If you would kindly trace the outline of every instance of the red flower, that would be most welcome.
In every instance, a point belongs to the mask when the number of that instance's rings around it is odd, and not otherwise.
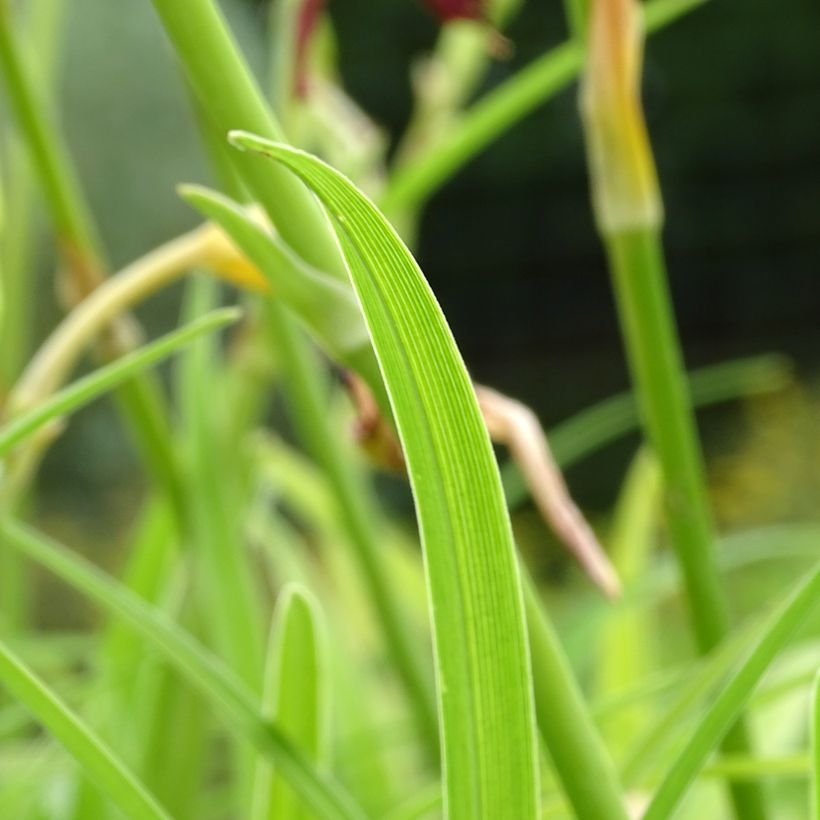
[[[325,0],[304,0],[300,10],[297,22],[297,37],[294,72],[295,93],[297,97],[306,98],[309,89],[308,68],[307,63],[309,42],[317,26],[325,6]]]
[[[424,0],[425,3],[442,23],[458,19],[481,20],[485,18],[483,0]]]

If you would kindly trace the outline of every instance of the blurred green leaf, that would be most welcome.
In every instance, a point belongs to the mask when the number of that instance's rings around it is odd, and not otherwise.
[[[305,587],[291,583],[280,592],[273,620],[262,712],[277,724],[285,735],[312,760],[320,765],[328,763],[328,687],[325,651],[321,629],[319,605]],[[256,772],[252,820],[305,820],[309,817],[302,808],[298,797],[276,772],[267,760],[260,760]]]
[[[19,523],[8,520],[0,524],[0,532],[7,543],[57,575],[70,585],[89,597],[102,608],[125,621],[147,641],[193,687],[202,693],[223,715],[232,729],[274,760],[279,771],[320,817],[359,820],[365,816],[330,775],[319,771],[282,735],[277,726],[263,717],[252,695],[232,672],[164,614],[78,556]]]
[[[0,680],[13,696],[22,702],[52,735],[57,738],[82,767],[84,773],[90,778],[133,820],[170,820],[170,816],[162,809],[108,747],[41,681],[12,653],[4,643],[0,642]]]
[[[235,322],[242,314],[237,308],[225,308],[213,312],[159,339],[125,355],[110,364],[101,367],[56,393],[39,405],[11,420],[0,429],[0,456],[5,455],[16,445],[49,422],[73,412],[129,379],[135,374],[168,357],[201,335],[212,332]]]

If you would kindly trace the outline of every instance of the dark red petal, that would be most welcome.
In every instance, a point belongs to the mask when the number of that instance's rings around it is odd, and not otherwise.
[[[424,0],[425,3],[436,16],[443,22],[459,19],[483,20],[485,16],[484,11],[484,4],[483,0]]]
[[[308,47],[311,37],[315,30],[327,0],[304,0],[300,9],[297,24],[297,39],[294,70],[294,93],[299,97],[306,97],[308,90],[307,63]]]

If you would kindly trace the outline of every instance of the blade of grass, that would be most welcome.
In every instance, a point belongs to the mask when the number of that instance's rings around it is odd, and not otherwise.
[[[664,820],[672,816],[696,776],[713,750],[731,728],[769,666],[801,624],[820,602],[820,567],[816,567],[809,576],[788,598],[770,620],[755,646],[733,674],[730,680],[699,722],[694,732],[657,789],[650,804],[642,820]]]
[[[811,767],[811,817],[815,820],[820,820],[820,673],[815,679],[812,696],[811,719],[811,740],[812,746]]]
[[[164,614],[78,556],[18,522],[7,520],[0,523],[0,533],[6,542],[93,600],[98,606],[127,623],[195,689],[220,711],[228,726],[240,736],[246,738],[275,762],[277,769],[319,817],[349,820],[362,820],[365,816],[337,782],[327,773],[317,770],[303,754],[287,740],[275,725],[262,716],[253,696],[235,675]]]
[[[0,457],[9,453],[15,446],[48,423],[77,410],[140,372],[166,358],[204,334],[213,332],[235,322],[241,314],[236,308],[226,308],[211,313],[88,374],[53,395],[40,405],[8,422],[0,430]]]
[[[274,614],[263,703],[263,713],[277,722],[282,732],[312,760],[326,765],[328,756],[328,681],[319,607],[306,588],[296,584],[290,584],[281,591]],[[278,777],[268,761],[260,760],[256,772],[252,820],[299,820],[307,817],[291,788]]]
[[[170,820],[170,816],[162,809],[118,759],[81,720],[68,709],[4,644],[0,641],[0,680],[13,696],[25,704],[37,719],[69,752],[78,761],[86,775],[91,779],[133,820]]]
[[[434,629],[445,780],[445,816],[471,818],[508,816],[524,818],[534,816],[537,803],[533,704],[520,583],[511,531],[496,465],[471,384],[446,322],[415,261],[380,212],[340,174],[310,155],[252,136],[233,132],[231,141],[246,150],[256,150],[290,167],[309,184],[331,214],[381,367],[407,460],[422,537]],[[574,685],[554,645],[549,645],[557,675],[551,682],[554,693],[575,697]],[[623,817],[618,793],[607,794],[606,814],[593,809],[584,817]],[[612,782],[607,773],[594,768],[585,772],[588,782]],[[578,740],[575,726],[569,724],[565,747]]]

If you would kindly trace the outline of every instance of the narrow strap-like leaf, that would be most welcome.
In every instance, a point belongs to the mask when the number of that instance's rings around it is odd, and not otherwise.
[[[721,693],[708,710],[662,781],[644,815],[642,820],[664,820],[670,818],[707,759],[709,754],[720,742],[735,721],[771,662],[786,644],[800,624],[820,601],[820,567],[816,567],[773,617],[754,648],[740,665]]]
[[[168,357],[202,334],[214,331],[236,321],[241,314],[237,308],[224,308],[212,312],[157,340],[131,352],[79,379],[53,395],[45,401],[10,421],[0,429],[0,456],[4,455],[16,445],[50,421],[75,411],[145,369]]]
[[[10,651],[4,643],[0,642],[0,683],[32,713],[35,717],[67,750],[79,763],[84,773],[132,820],[171,820],[169,816],[133,775],[80,718],[70,711],[50,689]]]
[[[442,313],[416,262],[382,214],[343,176],[309,154],[244,134],[233,134],[236,145],[268,155],[290,167],[312,188],[331,214],[383,374],[408,465],[421,533],[433,619],[444,766],[446,816],[468,820],[535,817],[537,801],[537,779],[534,711],[521,589],[510,525],[496,463],[467,372]]]
[[[263,717],[249,692],[229,670],[163,613],[80,557],[19,523],[7,520],[0,524],[0,535],[8,544],[50,570],[67,583],[92,599],[98,606],[127,623],[189,683],[222,712],[232,730],[243,736],[274,761],[283,778],[299,793],[318,818],[333,820],[363,820],[365,814],[330,775],[317,769],[279,730],[277,726]]]
[[[282,732],[311,759],[318,763],[325,762],[329,737],[327,731],[327,683],[323,637],[321,630],[319,606],[307,589],[298,584],[290,584],[280,593],[273,620],[263,703],[263,714],[276,721]],[[276,772],[268,759],[260,759],[256,772],[252,820],[304,820],[308,817],[298,796]]]

